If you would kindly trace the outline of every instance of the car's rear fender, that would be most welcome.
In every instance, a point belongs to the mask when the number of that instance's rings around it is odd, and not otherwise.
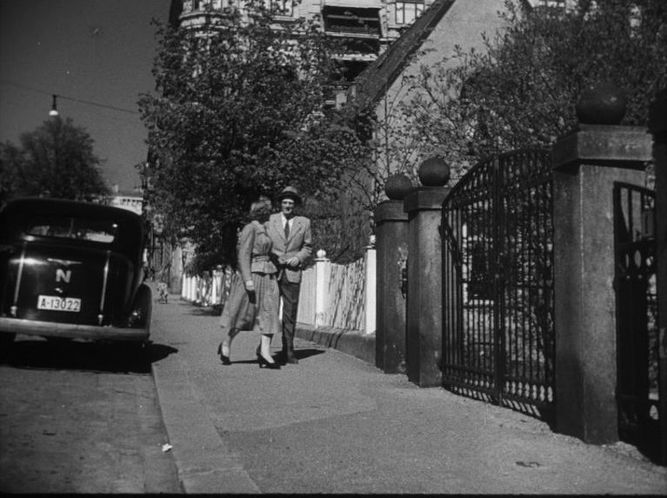
[[[128,326],[134,328],[144,328],[148,333],[150,330],[150,326],[152,314],[152,291],[150,287],[144,283],[141,283],[138,287],[133,300],[128,320]]]

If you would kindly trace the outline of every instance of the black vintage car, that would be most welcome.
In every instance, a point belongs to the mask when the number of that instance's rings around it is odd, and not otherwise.
[[[152,306],[151,290],[143,281],[142,261],[144,242],[142,217],[128,210],[97,204],[42,198],[22,198],[8,202],[0,212],[0,340],[5,349],[18,333],[55,338],[75,338],[97,340],[130,341],[142,345],[148,341]]]

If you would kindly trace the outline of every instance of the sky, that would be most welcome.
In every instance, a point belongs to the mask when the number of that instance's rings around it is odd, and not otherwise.
[[[34,130],[49,118],[53,94],[59,95],[57,102],[58,111],[63,118],[70,117],[76,126],[82,126],[94,141],[94,152],[102,161],[102,173],[109,186],[117,184],[122,191],[133,190],[140,182],[135,165],[147,159],[147,133],[138,113],[137,101],[142,93],[154,93],[154,81],[151,71],[157,48],[156,29],[151,20],[167,21],[171,0],[0,0],[0,142],[10,141],[18,146],[20,134]]]

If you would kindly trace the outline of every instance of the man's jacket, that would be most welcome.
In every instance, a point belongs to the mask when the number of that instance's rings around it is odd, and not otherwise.
[[[269,221],[266,224],[268,234],[273,244],[272,249],[273,260],[281,273],[283,272],[289,282],[298,283],[301,281],[302,268],[305,263],[312,253],[312,238],[310,220],[302,216],[294,216],[291,221],[289,236],[287,240],[285,238],[281,213],[271,214]],[[300,262],[298,268],[290,267],[285,264],[291,257],[297,257]]]

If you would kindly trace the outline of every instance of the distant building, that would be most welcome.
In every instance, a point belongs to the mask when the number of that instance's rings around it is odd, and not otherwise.
[[[273,0],[273,5],[278,7],[279,14],[274,17],[277,27],[282,23],[288,23],[298,18],[315,19],[327,35],[341,41],[345,49],[334,57],[343,66],[344,81],[338,83],[340,90],[327,101],[328,106],[339,106],[343,104],[347,86],[372,62],[376,60],[435,0],[303,0],[295,4],[290,0]],[[243,0],[172,0],[170,12],[170,23],[175,26],[180,26],[205,29],[207,25],[217,25],[234,7],[243,11]]]
[[[112,192],[108,199],[107,204],[111,206],[118,207],[129,210],[141,215],[144,201],[143,192],[141,189],[136,188],[130,191],[124,190],[122,192],[117,184],[112,187]]]

